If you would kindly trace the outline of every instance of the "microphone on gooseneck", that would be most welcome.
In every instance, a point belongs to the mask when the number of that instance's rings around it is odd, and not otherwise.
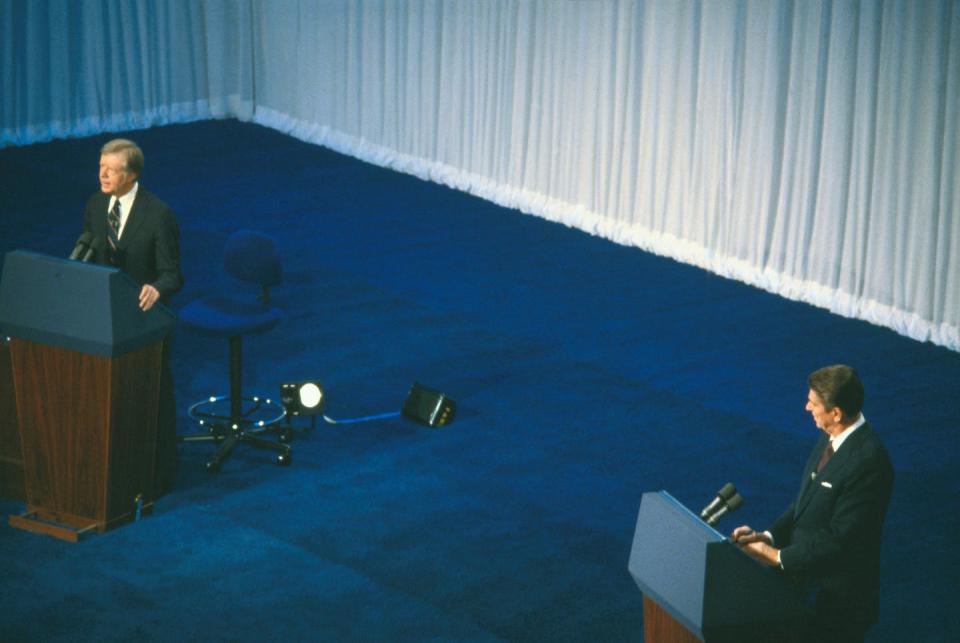
[[[742,497],[739,493],[735,493],[730,499],[726,501],[722,507],[718,510],[707,520],[707,524],[713,526],[724,516],[729,513],[731,513],[740,507],[743,501]]]
[[[103,240],[99,237],[94,236],[90,244],[80,259],[82,262],[88,262],[92,260],[97,250],[98,250],[104,245]]]
[[[83,252],[89,248],[93,236],[90,232],[84,231],[79,237],[72,252],[69,256],[69,259],[74,260],[78,259],[83,253]]]
[[[735,486],[728,482],[717,493],[715,498],[700,513],[700,518],[706,520],[710,517],[711,514],[720,508],[731,498],[737,493]]]

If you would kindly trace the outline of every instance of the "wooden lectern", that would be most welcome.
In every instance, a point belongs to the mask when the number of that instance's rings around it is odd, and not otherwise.
[[[13,251],[5,256],[0,292],[0,332],[10,337],[10,355],[23,462],[26,512],[8,518],[12,526],[76,542],[82,533],[94,530],[101,532],[131,520],[152,507],[160,376],[163,341],[175,321],[172,313],[160,304],[145,313],[138,308],[139,286],[127,275],[113,268],[62,259],[25,251]]]
[[[664,491],[643,494],[628,569],[644,596],[644,640],[648,643],[713,641],[795,641],[807,612],[800,593],[777,571],[754,560],[742,552],[731,542]]]

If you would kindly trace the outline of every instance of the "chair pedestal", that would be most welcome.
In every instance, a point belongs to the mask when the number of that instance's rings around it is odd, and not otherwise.
[[[279,404],[269,399],[257,396],[243,397],[242,388],[242,336],[236,336],[229,339],[230,394],[226,396],[214,396],[195,403],[188,409],[188,415],[202,427],[207,429],[206,433],[180,437],[181,442],[200,442],[211,441],[219,443],[219,447],[206,466],[209,471],[216,472],[238,444],[244,443],[258,448],[277,452],[277,463],[286,466],[292,462],[291,448],[288,443],[291,433],[289,427],[276,426],[285,416],[285,411]],[[280,441],[267,440],[263,436],[268,433],[275,433]]]

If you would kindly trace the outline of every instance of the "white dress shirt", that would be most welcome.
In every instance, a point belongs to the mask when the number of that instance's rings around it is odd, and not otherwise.
[[[119,198],[120,206],[120,223],[117,238],[121,238],[123,232],[138,190],[139,183],[137,181],[130,190],[126,194]],[[112,210],[118,197],[112,196],[108,205],[108,213]]]

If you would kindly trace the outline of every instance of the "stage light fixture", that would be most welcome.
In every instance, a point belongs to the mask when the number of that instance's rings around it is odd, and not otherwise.
[[[284,383],[280,385],[280,402],[289,416],[308,416],[320,414],[324,411],[324,397],[323,388],[320,382],[311,380],[291,383]]]
[[[453,421],[457,404],[444,394],[415,382],[412,386],[403,404],[401,412],[404,417],[427,425],[434,428],[445,426]]]

